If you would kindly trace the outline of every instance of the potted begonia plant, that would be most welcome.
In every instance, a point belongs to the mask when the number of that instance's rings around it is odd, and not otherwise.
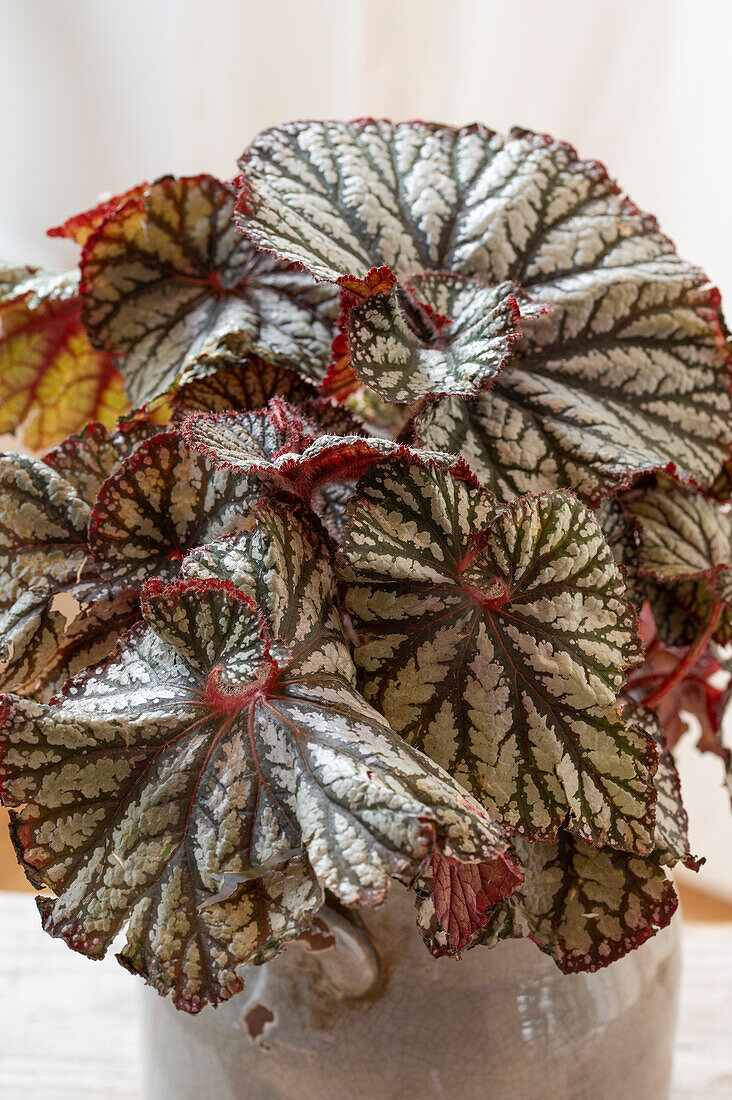
[[[242,156],[237,180],[165,177],[108,200],[51,231],[81,245],[80,271],[59,275],[8,266],[0,275],[0,430],[17,432],[23,451],[0,457],[1,678],[0,785],[20,863],[35,887],[44,930],[96,959],[124,932],[117,959],[196,1020],[150,1006],[149,1036],[165,1037],[148,1095],[235,1096],[445,1096],[448,1086],[466,1097],[666,1095],[676,950],[669,931],[629,956],[670,922],[678,903],[668,869],[700,862],[691,851],[673,750],[693,714],[726,776],[730,761],[720,731],[730,689],[725,647],[732,635],[732,483],[729,355],[717,292],[597,164],[552,138],[516,128],[505,138],[483,127],[364,121],[291,123],[260,134]]]

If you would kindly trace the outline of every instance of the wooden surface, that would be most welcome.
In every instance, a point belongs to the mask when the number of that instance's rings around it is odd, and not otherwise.
[[[140,1100],[140,1045],[137,1027],[138,982],[111,959],[95,964],[74,954],[63,943],[42,935],[33,899],[28,893],[0,893],[0,976],[2,992],[0,1011],[0,1098],[9,1100]],[[684,958],[681,1013],[672,1100],[730,1100],[732,1096],[732,1044],[729,1033],[732,1016],[732,926],[726,923],[689,923],[684,927]]]

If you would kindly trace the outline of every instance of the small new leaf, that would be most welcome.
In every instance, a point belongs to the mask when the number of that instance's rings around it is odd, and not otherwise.
[[[394,290],[387,296],[370,297],[349,311],[347,325],[350,364],[359,379],[386,401],[410,403],[425,397],[449,394],[474,397],[495,379],[519,335],[519,310],[516,287],[509,282],[490,288],[479,281],[441,273],[431,273],[410,277],[403,290]],[[412,298],[410,314],[423,320],[423,332],[418,334],[405,311],[405,294]]]

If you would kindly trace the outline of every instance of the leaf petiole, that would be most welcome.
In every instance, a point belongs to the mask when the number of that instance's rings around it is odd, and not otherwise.
[[[691,670],[704,651],[710,640],[721,616],[724,604],[718,600],[713,607],[707,624],[673,671],[660,685],[643,700],[644,706],[650,709],[656,708],[663,700],[685,677]]]

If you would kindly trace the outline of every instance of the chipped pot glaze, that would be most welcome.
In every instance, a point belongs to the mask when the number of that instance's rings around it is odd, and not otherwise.
[[[464,1100],[663,1100],[668,1096],[679,964],[679,921],[608,970],[566,977],[528,941],[506,942],[493,951],[475,949],[459,961],[430,959],[415,929],[412,898],[396,888],[383,910],[361,914],[360,929],[325,909],[305,944],[293,943],[272,963],[248,971],[246,990],[216,1010],[206,1009],[196,1018],[177,1013],[170,1004],[145,989],[145,1100],[400,1100],[459,1096]]]

